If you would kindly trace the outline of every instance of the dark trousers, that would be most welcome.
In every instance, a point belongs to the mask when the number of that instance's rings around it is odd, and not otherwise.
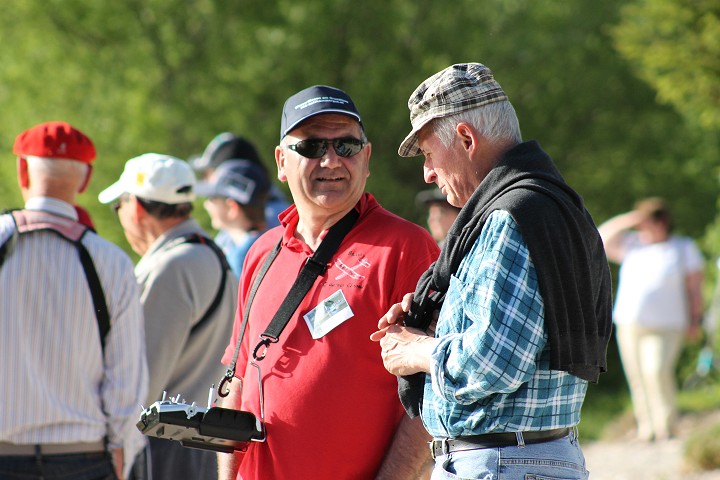
[[[130,480],[176,480],[180,479],[197,480],[217,480],[217,453],[210,451],[183,447],[179,442],[149,437],[149,445],[137,458],[133,466],[133,473]]]
[[[0,480],[118,480],[109,454],[105,452],[89,453],[56,455],[14,456],[0,456]]]

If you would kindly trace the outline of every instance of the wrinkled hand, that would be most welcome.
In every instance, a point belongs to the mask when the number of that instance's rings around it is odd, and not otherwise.
[[[370,338],[374,341],[378,341],[383,337],[388,326],[395,324],[402,324],[406,313],[409,311],[411,305],[413,294],[409,293],[404,295],[402,301],[391,306],[387,313],[378,321],[378,331],[372,334]]]
[[[397,375],[408,375],[419,372],[430,372],[431,355],[436,342],[434,338],[429,336],[421,330],[404,326],[400,323],[411,306],[412,294],[406,294],[401,302],[393,305],[389,310],[378,322],[378,330],[369,337],[373,341],[379,342],[382,349],[382,357],[385,368],[391,373]]]
[[[408,375],[419,372],[430,372],[431,356],[435,343],[435,339],[427,335],[422,330],[396,325],[390,325],[384,331],[384,335],[379,341],[382,351],[383,364],[388,371],[395,375]]]

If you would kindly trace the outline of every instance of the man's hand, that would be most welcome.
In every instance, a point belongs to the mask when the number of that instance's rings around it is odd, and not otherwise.
[[[374,341],[379,341],[382,337],[386,328],[390,325],[397,324],[402,324],[406,313],[409,311],[412,302],[413,294],[411,293],[406,293],[403,298],[402,301],[391,306],[387,313],[378,321],[378,332],[373,333],[370,338]]]
[[[218,480],[236,480],[238,470],[244,454],[236,452],[231,453],[217,453],[218,473]],[[237,385],[241,382],[238,380],[227,383],[228,395],[222,400],[221,405],[224,408],[240,408],[241,402],[241,394],[242,388]]]
[[[384,316],[378,321],[378,330],[369,337],[373,341],[379,342],[382,349],[382,357],[385,368],[391,373],[397,375],[408,375],[419,372],[430,372],[431,354],[437,341],[421,330],[400,325],[402,319],[409,309],[412,299],[412,293],[405,295],[400,303],[394,304]]]
[[[391,325],[375,333],[370,337],[375,341],[379,341],[382,351],[382,357],[385,368],[394,375],[408,375],[419,372],[430,372],[431,355],[437,340],[418,329],[395,325]]]

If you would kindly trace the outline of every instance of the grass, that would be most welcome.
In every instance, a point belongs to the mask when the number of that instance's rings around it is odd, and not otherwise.
[[[626,417],[631,410],[630,398],[626,389],[604,389],[597,385],[590,385],[581,414],[581,420],[578,427],[581,440],[586,441],[600,440],[609,435],[613,435],[613,426]]]
[[[697,427],[692,430],[685,443],[683,455],[685,464],[689,469],[694,471],[715,470],[720,468],[720,424],[715,416],[713,420],[711,416],[701,417]],[[702,414],[720,410],[720,384],[716,380],[711,383],[707,383],[691,390],[682,391],[679,396],[678,401],[681,412]]]
[[[685,444],[683,453],[685,465],[689,466],[689,470],[699,471],[708,470],[717,470],[720,466],[720,424],[714,423],[698,428],[688,439]]]
[[[716,382],[696,389],[681,391],[678,396],[678,404],[681,412],[702,413],[720,409],[720,383]]]

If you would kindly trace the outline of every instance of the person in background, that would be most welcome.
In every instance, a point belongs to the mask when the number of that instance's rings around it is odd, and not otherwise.
[[[437,187],[419,192],[416,196],[416,204],[427,209],[428,213],[427,222],[428,228],[432,236],[441,248],[450,228],[460,212],[460,208],[454,206],[447,202],[447,198]]]
[[[256,147],[248,140],[229,132],[224,132],[215,136],[207,146],[202,155],[192,159],[190,163],[193,169],[201,174],[205,181],[212,176],[213,172],[219,165],[228,160],[245,160],[254,163],[264,170],[266,176],[270,178],[268,171],[261,159]],[[266,202],[265,214],[267,227],[271,228],[280,224],[278,216],[290,205],[283,193],[275,184],[271,182]],[[233,242],[227,233],[221,230],[215,240],[221,247],[225,248],[226,244]]]
[[[239,279],[245,257],[250,247],[266,229],[265,207],[270,185],[270,181],[265,170],[256,163],[245,160],[226,160],[216,168],[207,181],[197,183],[196,194],[207,198],[203,204],[211,219],[213,228],[226,232],[233,242],[225,242],[225,252],[229,265]]]
[[[93,480],[123,478],[124,461],[131,461],[141,444],[132,441],[139,404],[145,399],[148,379],[139,288],[134,278],[132,260],[120,248],[104,239],[79,221],[75,199],[89,184],[96,152],[92,141],[81,131],[65,122],[47,122],[34,126],[17,136],[13,149],[17,159],[18,182],[25,202],[24,209],[0,215],[0,336],[3,342],[0,354],[1,404],[5,411],[0,417],[0,478],[47,479],[71,478]]]
[[[160,399],[165,390],[170,397],[178,395],[188,403],[205,404],[210,386],[218,382],[224,372],[220,359],[231,331],[237,299],[237,281],[230,271],[223,253],[191,216],[194,198],[195,174],[187,163],[171,156],[154,153],[147,153],[127,161],[119,180],[101,192],[98,197],[101,203],[113,203],[131,249],[142,256],[135,268],[135,277],[141,289],[150,376],[149,389],[144,405],[149,405]],[[217,474],[216,457],[212,452],[182,447],[180,443],[164,439],[149,437],[149,452],[151,472],[153,480],[187,478],[213,479]],[[142,457],[138,460],[139,475],[143,474],[144,461]]]
[[[269,344],[258,364],[261,371],[267,441],[250,443],[245,452],[218,455],[221,480],[266,478],[276,480],[311,478],[318,480],[343,479],[416,479],[428,462],[427,436],[418,420],[405,417],[397,397],[396,379],[384,370],[376,345],[367,340],[386,305],[399,300],[437,256],[438,248],[426,230],[383,209],[371,194],[365,192],[371,152],[358,109],[346,92],[329,86],[312,86],[293,95],[285,102],[281,118],[280,143],[274,151],[280,180],[288,183],[295,203],[280,216],[281,225],[266,232],[250,247],[242,273],[237,320],[222,363],[235,365],[235,376],[243,381],[231,381],[229,394],[222,406],[251,412],[261,419],[257,368],[250,364],[258,340],[292,288],[298,274],[333,228],[348,221],[353,225],[290,318],[277,343]],[[266,260],[280,246],[254,295],[250,294]],[[243,317],[249,307],[247,328],[237,349]]]
[[[408,99],[412,130],[399,147],[400,157],[424,155],[424,181],[437,184],[452,205],[463,208],[448,235],[437,262],[422,276],[414,292],[389,309],[371,338],[380,342],[384,364],[390,372],[401,376],[400,396],[409,415],[420,415],[433,440],[430,445],[436,463],[432,478],[548,478],[585,479],[589,476],[576,431],[589,381],[596,382],[606,367],[606,351],[611,331],[611,278],[600,236],[579,195],[568,186],[550,158],[535,141],[522,141],[515,109],[489,69],[480,63],[455,64],[424,80]]]
[[[677,416],[675,371],[685,338],[696,339],[700,332],[703,309],[702,293],[703,273],[703,258],[692,239],[673,234],[673,222],[669,208],[663,198],[651,197],[637,202],[633,210],[613,217],[599,226],[609,260],[620,265],[617,293],[613,312],[619,351],[630,390],[634,413],[637,424],[637,438],[644,441],[666,440],[675,434]]]

